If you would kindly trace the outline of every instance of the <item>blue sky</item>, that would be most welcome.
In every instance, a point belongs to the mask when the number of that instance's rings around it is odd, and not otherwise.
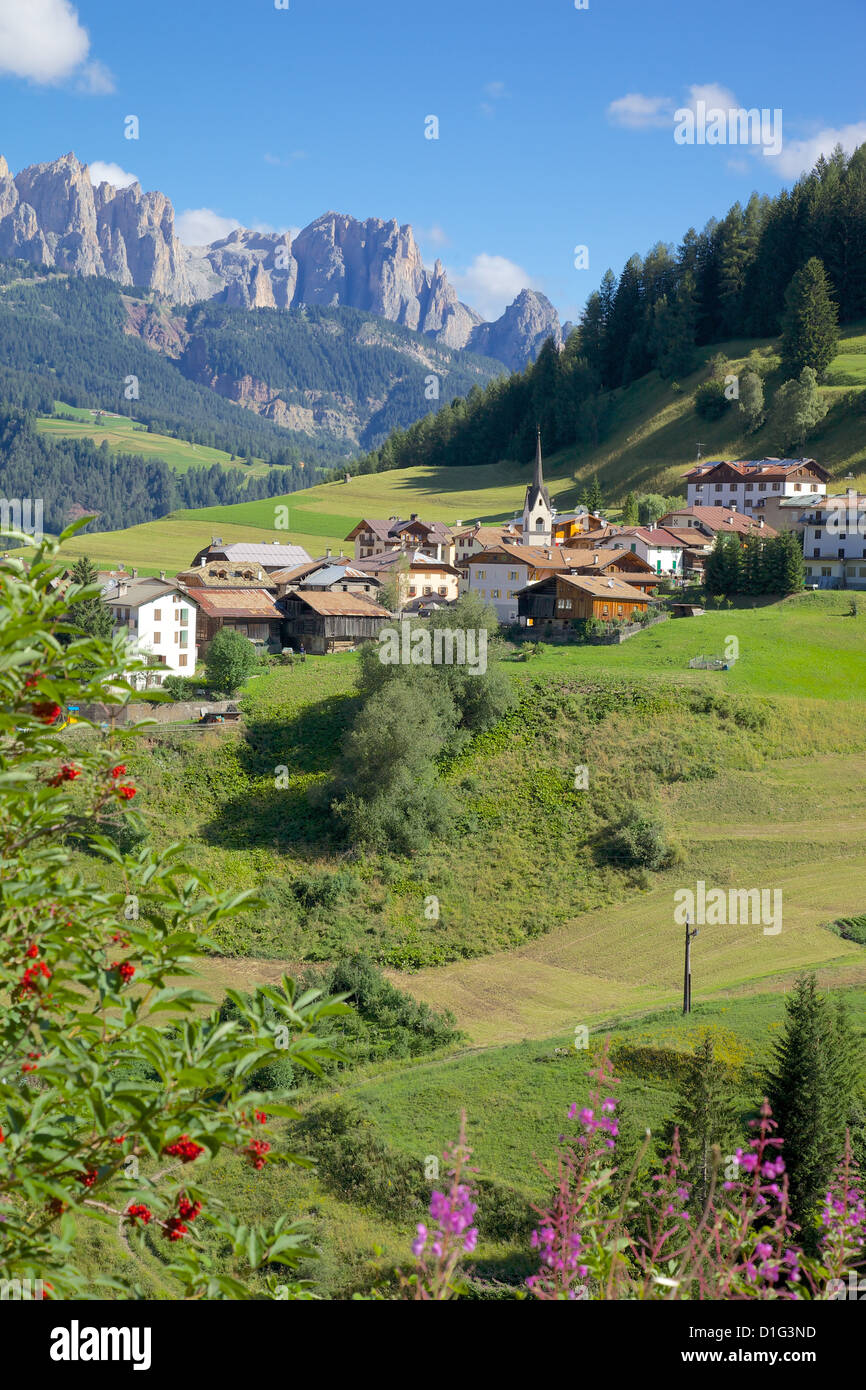
[[[564,316],[574,318],[605,270],[659,240],[672,241],[754,191],[775,193],[839,138],[848,148],[866,139],[866,7],[861,0],[730,0],[708,7],[677,0],[592,0],[584,10],[569,0],[294,0],[280,10],[272,0],[0,0],[0,148],[14,171],[72,150],[89,163],[113,164],[173,199],[183,236],[220,235],[229,223],[299,228],[328,209],[413,223],[427,263],[441,256],[462,297],[488,315],[499,312],[525,282],[546,292]],[[714,105],[782,109],[784,141],[780,155],[767,158],[758,147],[675,144],[673,112],[702,97]],[[124,139],[126,116],[139,117],[140,139]],[[425,117],[438,117],[439,139],[425,140]],[[588,247],[588,269],[573,266],[577,245]]]

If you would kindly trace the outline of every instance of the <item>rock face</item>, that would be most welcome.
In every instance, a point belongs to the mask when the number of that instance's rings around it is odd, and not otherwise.
[[[300,304],[353,306],[426,334],[447,347],[468,349],[500,360],[515,370],[534,359],[548,335],[561,345],[562,335],[556,312],[544,295],[525,289],[497,322],[489,324],[459,300],[440,260],[431,271],[424,266],[411,226],[375,219],[363,221],[329,211],[295,235],[238,229],[207,247],[183,247],[174,232],[174,210],[161,192],[144,193],[138,183],[119,190],[106,183],[93,187],[87,167],[71,153],[55,161],[26,168],[14,178],[0,155],[0,257],[16,257],[74,274],[105,276],[120,283],[150,289],[178,304],[216,298],[236,308],[285,308]]]
[[[93,187],[87,167],[71,153],[58,160],[29,167],[12,179],[5,160],[0,158],[0,253],[76,274],[106,276],[122,284],[146,287],[175,300],[188,300],[191,290],[185,269],[186,255],[174,232],[174,216],[171,204],[162,193],[143,193],[138,183],[119,190],[106,183]]]
[[[551,303],[542,293],[529,289],[524,289],[496,322],[483,324],[474,330],[468,345],[471,350],[502,361],[513,370],[519,370],[529,361],[534,361],[547,338],[552,336],[558,348],[562,346],[562,332],[556,311]]]

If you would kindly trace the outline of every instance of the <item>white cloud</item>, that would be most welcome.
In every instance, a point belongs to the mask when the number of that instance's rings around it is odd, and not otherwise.
[[[295,150],[284,156],[278,156],[267,152],[264,156],[264,161],[271,165],[279,167],[288,167],[297,162],[308,158],[307,152],[303,150]]]
[[[822,154],[828,157],[837,144],[841,144],[844,150],[849,154],[860,144],[866,142],[866,121],[836,129],[827,128],[807,139],[785,143],[780,154],[773,157],[773,167],[781,177],[795,179],[802,173],[810,170]]]
[[[672,107],[669,97],[652,97],[637,93],[630,93],[610,103],[607,109],[607,117],[613,124],[632,129],[639,129],[669,125],[672,118]]]
[[[90,162],[88,167],[91,183],[96,186],[105,181],[115,188],[125,188],[139,181],[137,175],[128,172],[115,163],[99,161]]]
[[[77,85],[79,91],[92,95],[110,95],[116,91],[116,83],[113,75],[106,65],[98,60],[90,60],[81,70]]]
[[[78,74],[80,90],[95,94],[105,94],[114,90],[114,82],[107,68],[97,60],[87,61],[90,50],[90,37],[80,22],[77,10],[69,0],[0,0],[0,72],[25,79],[41,85],[56,85]]]
[[[739,109],[739,103],[735,95],[730,90],[719,84],[694,84],[689,87],[689,99],[683,103],[683,109],[690,109],[696,112],[698,100],[704,102],[707,110],[714,109],[720,109],[726,111]]]
[[[485,84],[483,88],[483,94],[486,99],[480,103],[480,109],[483,114],[489,117],[495,114],[498,102],[509,96],[505,83],[501,81],[492,81]]]
[[[186,209],[177,216],[175,222],[175,231],[182,243],[192,246],[203,246],[225,237],[233,230],[241,226],[237,219],[224,217],[209,208]]]
[[[450,239],[440,224],[434,223],[430,228],[417,227],[416,232],[417,240],[422,244],[440,248],[450,245]]]
[[[499,317],[522,289],[535,287],[532,279],[525,270],[515,263],[502,256],[480,253],[465,271],[448,271],[449,278],[457,290],[461,299],[475,309],[486,319],[491,320]]]

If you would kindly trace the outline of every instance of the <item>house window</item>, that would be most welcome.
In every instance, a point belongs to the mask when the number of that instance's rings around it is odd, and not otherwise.
[[[824,577],[829,577],[831,574],[831,567],[827,566],[821,568],[821,575]]]
[[[409,598],[416,596],[416,589],[414,586],[409,588],[408,592]]]
[[[187,666],[188,662],[187,654],[181,654],[178,659],[178,665],[182,667]]]
[[[721,492],[723,488],[723,484],[721,483],[716,483],[715,486],[715,491],[717,492]]]
[[[478,579],[482,579],[486,578],[486,570],[482,569],[478,569],[476,572],[476,576]]]
[[[441,596],[445,596],[447,592],[447,586],[443,585],[438,587],[438,594]]]
[[[153,632],[153,641],[155,645],[159,645],[161,642],[161,634],[158,632]]]
[[[426,596],[430,595],[432,592],[431,586],[424,586],[423,591],[423,595]]]
[[[518,580],[520,574],[516,571],[510,571],[508,575],[509,580]]]
[[[813,558],[820,558],[820,547],[813,547]]]
[[[813,572],[811,566],[807,566],[803,569],[806,576],[811,576]]]
[[[188,646],[188,633],[185,631],[181,631],[179,635],[180,637],[180,645],[182,648]]]
[[[753,483],[750,482],[745,484],[745,491],[748,492],[753,490]]]
[[[490,597],[493,599],[501,599],[501,591],[498,589],[492,589],[490,592]]]
[[[602,609],[602,616],[606,618],[609,614],[609,610],[607,605],[604,605]]]
[[[760,492],[761,490],[762,492],[766,490],[766,483],[762,482],[758,484],[758,488]]]
[[[179,610],[179,620],[182,626],[186,626],[188,623],[189,611],[186,607]]]
[[[177,630],[174,633],[174,643],[179,645],[179,640],[180,634]]]
[[[772,490],[777,491],[779,491],[781,487],[781,484],[777,482],[778,483],[773,483],[772,488]]]
[[[623,612],[623,605],[621,604],[617,607],[618,616],[622,616]]]
[[[161,621],[161,609],[155,609],[153,617],[155,622]]]

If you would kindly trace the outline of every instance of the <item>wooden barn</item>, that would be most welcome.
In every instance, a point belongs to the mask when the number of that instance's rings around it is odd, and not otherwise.
[[[198,610],[198,642],[200,654],[205,652],[216,634],[223,627],[229,627],[256,643],[279,647],[282,616],[269,593],[260,589],[241,589],[237,590],[196,588],[187,590],[188,597]]]
[[[590,574],[564,574],[560,573],[524,588],[517,593],[519,619],[527,626],[561,630],[567,628],[577,619],[597,618],[609,623],[619,620],[629,622],[650,606],[647,595],[630,583],[616,577]]]
[[[285,616],[282,630],[284,644],[298,650],[302,644],[308,653],[323,654],[353,647],[364,641],[376,639],[382,626],[394,616],[385,608],[366,595],[336,590],[303,589],[288,592],[280,602]]]

